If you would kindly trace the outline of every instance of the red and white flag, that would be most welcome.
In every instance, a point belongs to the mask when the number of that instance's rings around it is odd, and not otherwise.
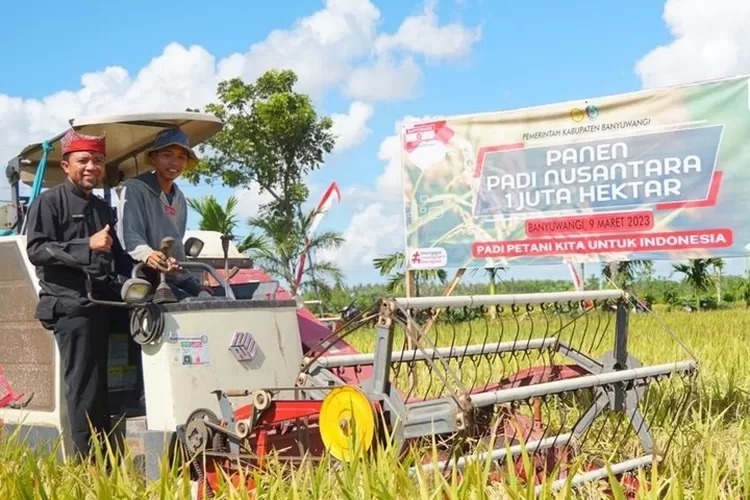
[[[322,197],[314,212],[306,238],[306,242],[305,249],[300,257],[296,278],[296,287],[299,287],[302,279],[306,263],[307,253],[310,243],[310,239],[319,225],[321,221],[332,205],[334,201],[341,202],[341,193],[335,181],[330,184],[330,185]]]
[[[572,277],[576,291],[580,291],[584,290],[584,284],[582,278],[579,274],[576,268],[576,265],[572,263],[568,263],[568,267]]]
[[[576,265],[572,263],[568,263],[568,267],[574,282],[575,290],[580,292],[585,290],[584,276],[579,273]],[[584,299],[583,302],[584,310],[588,311],[589,310],[594,307],[594,302],[590,299]]]
[[[314,233],[323,217],[325,215],[332,205],[334,200],[340,203],[341,201],[341,195],[336,182],[332,182],[324,194],[317,207],[317,213],[315,213],[311,222],[308,232],[308,242],[309,240],[309,235]]]

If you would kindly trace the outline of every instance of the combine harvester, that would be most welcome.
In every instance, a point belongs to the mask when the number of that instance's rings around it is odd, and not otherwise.
[[[181,265],[200,274],[212,285],[214,297],[155,304],[135,274],[123,287],[123,302],[111,305],[131,309],[130,331],[113,340],[110,376],[113,416],[122,417],[119,429],[149,478],[157,479],[165,450],[191,459],[199,496],[215,492],[224,473],[238,482],[247,468],[262,467],[271,455],[292,463],[329,455],[344,463],[388,440],[403,452],[436,442],[438,457],[425,453],[411,473],[461,471],[471,460],[488,460],[498,465],[499,480],[513,468],[521,478],[555,489],[608,479],[609,472],[634,487],[639,482],[627,473],[651,466],[660,461],[683,414],[697,366],[696,360],[658,360],[650,348],[662,339],[636,343],[644,352],[634,352],[627,332],[632,298],[620,290],[481,296],[385,298],[348,321],[335,334],[228,243],[222,247],[220,234],[193,232],[185,242],[190,258]],[[19,197],[19,183],[32,185],[32,194],[63,181],[56,136],[44,143],[29,146],[11,161],[6,172],[14,193],[13,203],[5,209],[8,234],[0,238],[0,362],[9,385],[0,385],[4,433],[17,429],[35,446],[45,447],[62,437],[61,455],[70,449],[60,364],[54,338],[33,319],[39,284],[25,253],[24,216],[27,201]],[[220,130],[222,124],[212,116],[190,113],[78,118],[70,124],[85,134],[107,134],[108,148],[106,200],[121,181],[136,174],[143,162],[142,153],[161,128],[179,124],[196,145]],[[128,356],[127,336],[141,344],[145,406],[139,404],[132,351]],[[528,454],[530,467],[524,467],[523,454]],[[353,344],[373,346],[355,351]]]

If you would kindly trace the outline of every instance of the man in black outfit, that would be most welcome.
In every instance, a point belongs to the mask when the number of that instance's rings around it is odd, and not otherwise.
[[[92,303],[87,299],[85,271],[90,275],[92,297],[119,301],[120,287],[116,274],[128,276],[132,269],[132,259],[122,249],[113,228],[112,212],[107,202],[91,193],[105,175],[105,138],[85,136],[71,130],[62,138],[62,160],[60,164],[68,178],[61,184],[42,192],[29,208],[27,230],[27,252],[30,262],[35,266],[41,289],[36,316],[45,328],[53,331],[60,352],[69,420],[75,455],[80,459],[87,457],[90,451],[91,427],[101,436],[111,427],[108,396],[108,362],[109,336],[112,326],[112,310]],[[79,264],[74,268],[58,260],[48,250],[53,248],[66,253]]]

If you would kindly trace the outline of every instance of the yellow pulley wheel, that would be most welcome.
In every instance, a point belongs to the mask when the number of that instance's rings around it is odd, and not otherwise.
[[[372,445],[375,433],[375,417],[373,407],[365,393],[356,387],[347,385],[332,389],[322,402],[319,419],[319,427],[322,440],[326,448],[336,459],[348,462],[359,452],[367,451]]]

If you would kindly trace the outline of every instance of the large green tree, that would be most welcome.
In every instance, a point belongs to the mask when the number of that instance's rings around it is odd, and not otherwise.
[[[217,101],[206,106],[204,111],[216,115],[226,125],[219,133],[199,146],[202,156],[200,164],[185,176],[196,185],[202,178],[210,183],[219,178],[224,185],[232,187],[248,187],[255,183],[272,197],[272,202],[261,206],[262,216],[280,218],[290,231],[294,220],[300,217],[301,204],[307,199],[309,193],[305,183],[306,176],[320,167],[335,145],[335,138],[332,132],[332,119],[318,115],[309,96],[294,91],[298,76],[291,70],[269,70],[251,84],[237,78],[219,82],[217,90]]]
[[[205,106],[205,111],[218,117],[224,124],[223,129],[213,137],[200,145],[202,159],[198,166],[185,175],[191,183],[198,184],[202,179],[210,184],[217,181],[228,187],[250,187],[257,184],[261,192],[270,193],[271,201],[261,206],[259,216],[249,221],[255,229],[242,243],[243,247],[257,249],[256,261],[270,266],[269,272],[286,280],[291,259],[299,259],[302,254],[288,255],[291,247],[302,253],[307,235],[299,231],[310,218],[303,215],[302,206],[310,194],[305,182],[308,175],[322,166],[326,155],[333,150],[335,143],[331,118],[318,115],[309,96],[295,91],[297,76],[292,70],[269,70],[252,83],[235,78],[220,82],[217,88],[217,101]],[[324,282],[317,277],[316,266],[324,276],[336,276],[337,270],[324,270],[328,264],[316,262],[305,272],[311,274],[307,283],[316,286]]]

